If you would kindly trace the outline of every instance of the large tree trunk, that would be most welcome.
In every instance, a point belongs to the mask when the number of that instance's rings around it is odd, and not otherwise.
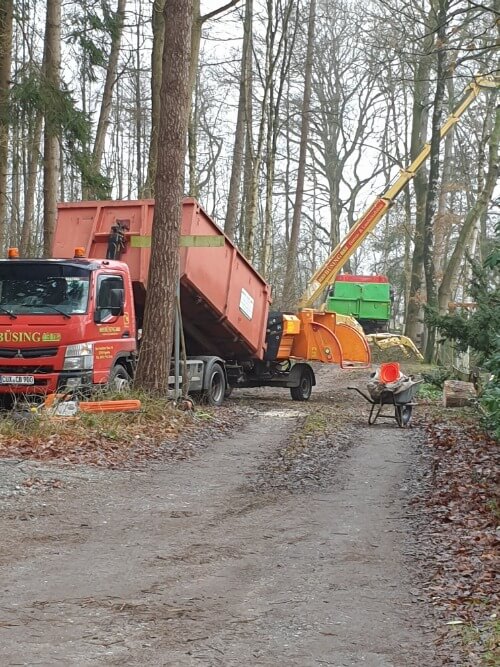
[[[429,159],[430,163],[424,227],[424,270],[426,286],[426,295],[427,307],[431,309],[437,309],[437,290],[434,259],[434,219],[438,202],[438,197],[440,162],[441,121],[443,113],[443,103],[446,86],[446,24],[449,5],[449,0],[439,0],[437,16],[437,56],[436,89],[433,103],[432,130]],[[436,329],[429,325],[424,357],[427,363],[431,363],[434,353]]]
[[[474,205],[467,214],[463,223],[454,249],[443,276],[438,295],[440,312],[445,313],[448,309],[448,303],[451,299],[453,286],[457,278],[469,241],[476,226],[487,208],[498,180],[500,170],[499,155],[500,131],[500,107],[497,107],[496,111],[494,128],[490,139],[488,165],[488,172],[482,189]]]
[[[175,305],[175,294],[178,277],[179,245],[185,157],[190,95],[189,76],[191,29],[193,18],[193,2],[186,0],[168,0],[164,8],[165,28],[165,38],[162,71],[158,159],[155,189],[156,199],[152,231],[151,259],[148,280],[148,291],[146,303],[142,339],[136,379],[137,385],[147,390],[160,393],[166,393],[170,366]]]
[[[152,79],[151,83],[152,95],[151,128],[148,163],[148,169],[146,181],[141,191],[143,197],[153,197],[156,171],[157,167],[159,115],[159,99],[162,76],[162,58],[165,35],[164,12],[165,0],[154,0],[153,5],[152,23],[153,35],[152,66]],[[200,15],[200,0],[192,0],[193,8],[193,18],[191,30],[191,45],[189,73],[190,96],[193,93],[196,81],[202,31],[202,27],[204,22],[213,18],[237,4],[240,0],[231,0],[203,16]],[[196,147],[189,152],[190,168],[190,175],[196,172]]]
[[[301,126],[299,156],[296,191],[290,238],[287,250],[287,263],[283,290],[282,305],[285,309],[292,307],[297,296],[295,287],[297,272],[297,257],[304,188],[308,138],[309,134],[309,116],[312,87],[312,72],[316,6],[316,0],[310,0],[304,83],[304,94],[301,113]]]
[[[59,137],[59,128],[55,117],[50,108],[45,111],[44,148],[44,175],[43,198],[44,202],[43,229],[43,251],[44,257],[51,257],[52,244],[57,214],[57,200],[59,181],[60,158]],[[43,69],[44,79],[44,85],[47,89],[57,91],[60,87],[60,76],[61,44],[60,40],[61,30],[61,0],[47,0],[46,28],[45,32]]]
[[[9,137],[9,88],[12,52],[13,0],[0,0],[0,252],[4,249],[6,234],[7,194],[7,184]]]

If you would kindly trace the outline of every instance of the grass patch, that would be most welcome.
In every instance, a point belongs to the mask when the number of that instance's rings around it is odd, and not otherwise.
[[[461,640],[466,653],[472,652],[480,654],[480,663],[481,667],[499,667],[500,663],[500,620],[494,618],[478,625],[468,624],[460,627],[460,632]]]
[[[425,382],[420,385],[418,393],[418,398],[426,400],[437,401],[442,398],[442,389],[433,384]]]
[[[306,435],[312,435],[318,433],[322,433],[327,430],[328,422],[327,416],[323,413],[319,411],[315,411],[314,413],[308,414],[301,430],[301,434]]]

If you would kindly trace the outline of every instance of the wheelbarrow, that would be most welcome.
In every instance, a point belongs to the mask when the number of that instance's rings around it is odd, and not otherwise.
[[[387,389],[382,390],[379,397],[375,400],[368,394],[356,387],[348,387],[348,389],[356,391],[371,404],[370,414],[368,420],[368,425],[372,425],[379,419],[395,419],[399,427],[403,428],[409,425],[412,415],[413,406],[416,405],[415,397],[420,385],[424,380],[423,379],[404,384],[404,386],[394,391]],[[392,405],[394,408],[394,414],[382,414],[383,405]]]

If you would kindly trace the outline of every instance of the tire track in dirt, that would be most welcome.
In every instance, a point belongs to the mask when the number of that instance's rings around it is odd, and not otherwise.
[[[321,458],[322,477],[317,485],[281,487],[262,474],[303,428],[307,418],[331,400],[327,391],[307,405],[298,405],[264,393],[255,401],[246,425],[229,437],[211,444],[190,462],[152,466],[141,472],[111,472],[90,482],[78,481],[71,488],[59,490],[40,512],[34,498],[27,498],[31,526],[23,522],[22,539],[15,540],[16,521],[2,523],[9,547],[1,568],[0,649],[1,664],[82,665],[261,665],[406,667],[435,664],[426,647],[425,615],[412,594],[412,574],[405,556],[405,533],[398,518],[406,512],[402,482],[414,459],[409,444],[412,435],[386,425],[369,429],[360,418],[354,418],[347,429],[334,429],[321,437],[331,440],[331,462]],[[338,405],[332,407],[332,424],[346,414],[344,394]],[[237,413],[248,410],[245,400],[233,402]],[[314,432],[307,443],[314,458]],[[37,537],[44,534],[58,538],[45,542]]]

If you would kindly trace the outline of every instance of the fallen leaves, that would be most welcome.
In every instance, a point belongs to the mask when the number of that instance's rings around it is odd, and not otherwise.
[[[188,440],[197,441],[198,432],[210,430],[214,437],[229,430],[232,424],[231,417],[221,408],[208,419],[209,409],[205,408],[198,419],[197,412],[178,411],[169,401],[158,400],[138,413],[83,414],[78,419],[56,420],[38,415],[28,416],[23,420],[7,415],[0,421],[0,458],[27,459],[44,462],[55,461],[71,464],[83,464],[109,467],[113,468],[137,463],[147,460],[158,460],[166,458],[178,460],[191,457],[195,449]],[[37,484],[34,480],[26,482],[26,486]]]
[[[458,638],[459,663],[449,662],[444,664],[477,665],[492,665],[492,646],[498,649],[499,634],[491,627],[500,601],[497,575],[499,562],[499,543],[498,526],[500,515],[500,502],[498,483],[500,469],[499,444],[474,423],[452,422],[442,418],[432,421],[427,427],[427,440],[424,454],[428,464],[427,482],[415,500],[425,519],[420,538],[425,547],[427,566],[426,597],[444,620],[438,643],[452,642]]]

